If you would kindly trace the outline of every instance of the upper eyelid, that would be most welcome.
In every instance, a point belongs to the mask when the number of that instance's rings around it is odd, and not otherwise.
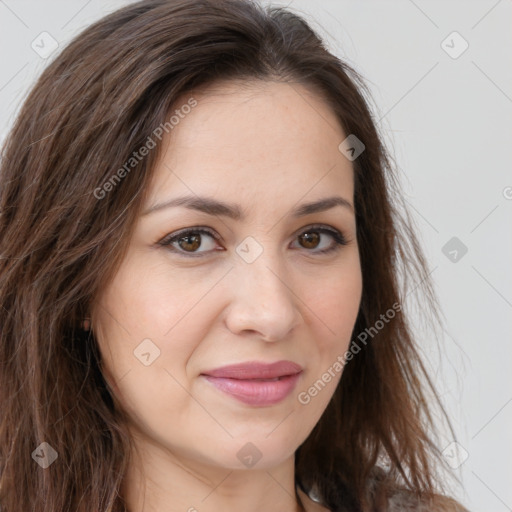
[[[163,237],[158,243],[164,245],[170,245],[177,238],[189,232],[204,232],[217,241],[223,240],[222,238],[214,229],[203,226],[193,226],[180,229]],[[320,230],[331,231],[334,237],[337,233],[344,239],[346,243],[350,243],[351,239],[346,230],[333,227],[326,224],[316,223],[318,224],[311,224],[303,227],[296,231],[294,236],[297,236],[309,230],[317,229]]]
[[[212,228],[207,227],[199,225],[200,226],[195,226],[183,228],[168,234],[163,237],[162,240],[168,240],[181,235],[188,232],[196,232],[204,231],[209,234],[216,239],[221,239],[222,237]],[[339,232],[340,234],[344,235],[348,232],[346,230],[333,227],[326,224],[312,224],[303,227],[296,231],[294,235],[300,234],[310,229],[322,229],[335,232]]]

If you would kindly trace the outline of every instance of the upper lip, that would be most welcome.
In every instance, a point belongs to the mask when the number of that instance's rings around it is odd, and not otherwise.
[[[213,377],[239,379],[260,379],[281,377],[290,375],[294,375],[302,371],[302,367],[295,362],[284,360],[272,363],[268,363],[253,361],[235,364],[230,365],[202,372],[202,374]]]

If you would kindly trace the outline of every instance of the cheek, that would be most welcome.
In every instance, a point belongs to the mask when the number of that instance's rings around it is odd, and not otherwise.
[[[185,369],[188,361],[201,338],[199,334],[201,326],[188,315],[197,301],[197,291],[190,286],[169,288],[170,277],[164,277],[161,272],[153,272],[151,277],[137,275],[127,267],[118,274],[99,302],[94,323],[97,327],[95,331],[103,361],[103,372],[112,390],[133,421],[144,431],[162,428],[163,422],[178,411],[186,412],[191,398],[184,390],[187,380]],[[177,293],[181,288],[185,293]]]
[[[166,382],[168,396],[175,396],[180,387],[176,381],[185,382],[187,363],[206,334],[208,323],[213,310],[206,297],[200,300],[212,285],[212,277],[192,281],[186,272],[169,272],[169,266],[156,265],[148,268],[139,260],[135,258],[125,263],[101,298],[93,322],[94,328],[104,363],[105,374],[113,376],[108,380],[117,395],[135,402],[147,402],[147,396],[156,396],[163,391],[162,383]]]
[[[309,352],[310,371],[306,374],[303,382],[298,390],[297,397],[299,411],[303,414],[302,419],[311,429],[321,416],[332,397],[343,373],[344,368],[345,354],[348,349],[359,309],[362,291],[362,278],[359,265],[353,265],[348,272],[333,272],[327,286],[315,293],[308,293],[308,304],[312,304],[311,322],[315,327],[315,346],[309,346]]]
[[[307,303],[316,316],[316,326],[329,334],[318,338],[324,341],[326,348],[335,349],[341,349],[341,343],[348,345],[355,323],[359,309],[362,293],[362,277],[359,265],[353,265],[341,272],[332,272],[330,278],[326,280],[324,286],[305,293]]]
[[[199,299],[206,291],[208,282],[193,282],[189,279],[185,279],[187,273],[170,272],[168,267],[160,265],[147,268],[147,263],[135,259],[131,264],[127,264],[118,273],[115,279],[100,301],[101,306],[100,311],[111,331],[121,333],[124,346],[128,342],[133,350],[138,343],[147,338],[154,339],[156,344],[173,338],[172,333],[179,331],[184,323],[190,323],[190,315]],[[147,270],[141,273],[141,269]]]

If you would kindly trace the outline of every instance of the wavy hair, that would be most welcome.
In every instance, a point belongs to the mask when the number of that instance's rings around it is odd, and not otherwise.
[[[295,453],[295,484],[333,511],[388,511],[398,491],[436,510],[462,510],[456,502],[444,495],[437,469],[441,459],[435,434],[434,405],[450,423],[422,361],[404,303],[412,279],[422,307],[438,322],[437,301],[411,218],[399,209],[401,198],[396,171],[372,117],[369,91],[359,73],[328,50],[322,40],[303,18],[283,8],[264,6],[248,0],[146,0],[131,4],[101,19],[80,33],[44,70],[22,106],[2,150],[0,168],[0,474],[0,503],[2,512],[36,511],[41,512],[121,512],[127,510],[120,488],[129,463],[130,441],[123,410],[103,377],[100,356],[94,334],[80,330],[79,324],[115,273],[126,252],[135,221],[139,215],[161,147],[152,151],[100,201],[95,193],[166,118],[180,95],[223,80],[275,80],[306,85],[328,103],[346,134],[355,134],[367,148],[353,163],[357,233],[363,277],[363,292],[353,336],[373,326],[395,302],[403,306],[389,323],[345,367],[339,385],[318,424]],[[47,441],[59,456],[49,471],[41,469],[33,460],[36,447]]]

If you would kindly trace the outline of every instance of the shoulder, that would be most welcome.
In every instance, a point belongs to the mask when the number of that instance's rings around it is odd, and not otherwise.
[[[442,494],[420,493],[409,488],[404,487],[398,483],[396,479],[390,473],[380,466],[375,466],[368,481],[367,494],[369,502],[378,510],[386,510],[386,512],[470,512],[453,498]]]
[[[417,494],[405,489],[397,489],[388,497],[388,512],[469,512],[466,508],[450,497],[438,494],[430,497],[419,497]]]

